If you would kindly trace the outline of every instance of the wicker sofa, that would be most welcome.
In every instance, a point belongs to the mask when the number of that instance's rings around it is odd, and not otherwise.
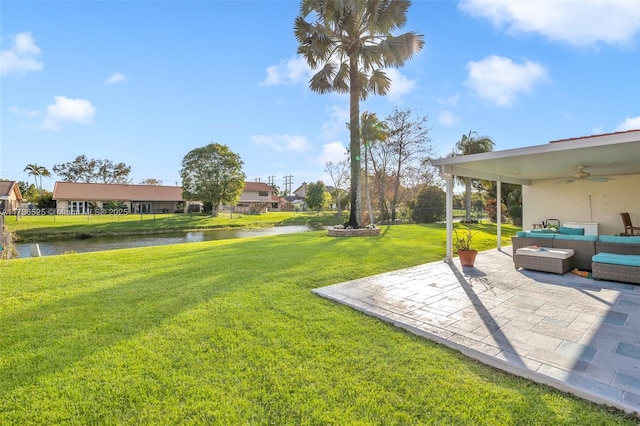
[[[519,248],[535,245],[542,247],[569,249],[573,249],[575,253],[573,260],[574,267],[583,270],[591,270],[592,256],[596,254],[596,242],[598,238],[595,236],[590,236],[554,233],[518,232],[517,236],[512,237],[513,253]]]
[[[600,236],[596,244],[596,254],[592,259],[592,277],[597,280],[612,280],[640,284],[640,236],[623,237],[619,236]]]
[[[640,284],[640,243],[640,236],[604,236],[564,235],[558,232],[550,232],[542,233],[529,231],[527,232],[520,232],[512,238],[513,249],[514,253],[520,248],[535,245],[542,247],[573,249],[575,253],[573,261],[575,268],[592,271],[593,279],[621,281]]]

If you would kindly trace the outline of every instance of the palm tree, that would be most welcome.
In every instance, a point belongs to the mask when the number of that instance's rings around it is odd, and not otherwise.
[[[28,176],[34,176],[34,179],[36,187],[38,186],[37,176],[39,175],[39,170],[41,166],[37,166],[39,165],[35,164],[28,164],[23,171],[28,173]]]
[[[350,217],[346,225],[355,228],[359,226],[358,190],[360,175],[360,149],[359,102],[366,99],[370,93],[385,95],[389,90],[391,81],[383,70],[387,67],[400,67],[424,46],[423,36],[410,31],[395,37],[392,32],[404,26],[407,20],[406,13],[411,1],[405,0],[302,0],[299,16],[295,19],[294,34],[299,44],[297,52],[303,56],[311,68],[318,71],[310,80],[310,89],[321,94],[333,92],[350,94],[350,149],[351,171],[350,196],[351,204]],[[305,19],[310,16],[316,21],[310,22]]]
[[[385,141],[387,138],[387,132],[388,128],[385,122],[379,121],[375,113],[365,112],[364,111],[361,116],[361,135],[362,141],[365,151],[364,155],[365,173],[365,189],[366,193],[367,207],[369,214],[369,220],[371,225],[375,224],[373,212],[371,205],[368,178],[369,174],[368,169],[369,156],[371,144],[377,141]]]
[[[471,131],[466,135],[462,135],[461,139],[456,144],[453,155],[467,155],[492,151],[495,146],[494,142],[489,136],[478,136],[476,131]],[[465,179],[464,177],[466,197],[466,222],[471,220],[470,210],[471,202],[471,178],[467,177]]]
[[[51,174],[47,168],[43,166],[39,166],[39,165],[35,163],[33,164],[28,164],[23,171],[27,172],[29,176],[34,176],[35,184],[39,191],[40,195],[42,194],[42,177],[51,177]],[[39,182],[37,181],[39,177]]]

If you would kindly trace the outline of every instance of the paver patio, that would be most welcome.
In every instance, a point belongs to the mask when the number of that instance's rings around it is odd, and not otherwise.
[[[510,246],[479,253],[474,268],[462,268],[457,258],[451,263],[440,261],[315,289],[315,293],[392,323],[413,333],[442,343],[484,363],[556,388],[594,402],[614,406],[629,412],[640,412],[640,286],[606,281],[595,281],[570,273],[561,275],[525,270],[515,270]]]

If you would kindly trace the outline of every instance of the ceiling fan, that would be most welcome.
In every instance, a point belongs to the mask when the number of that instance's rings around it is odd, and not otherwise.
[[[571,177],[567,179],[563,180],[557,183],[569,183],[580,180],[587,180],[595,182],[606,182],[610,180],[616,180],[610,177],[602,176],[593,176],[588,172],[584,170],[586,166],[578,166],[578,171]]]

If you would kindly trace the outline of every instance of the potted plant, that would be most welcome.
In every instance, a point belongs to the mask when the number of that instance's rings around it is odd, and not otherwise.
[[[465,231],[461,233],[462,235],[461,237],[457,230],[454,230],[455,234],[455,238],[454,243],[462,266],[473,267],[477,253],[477,251],[472,246],[472,240],[474,235],[469,228],[465,228]]]

